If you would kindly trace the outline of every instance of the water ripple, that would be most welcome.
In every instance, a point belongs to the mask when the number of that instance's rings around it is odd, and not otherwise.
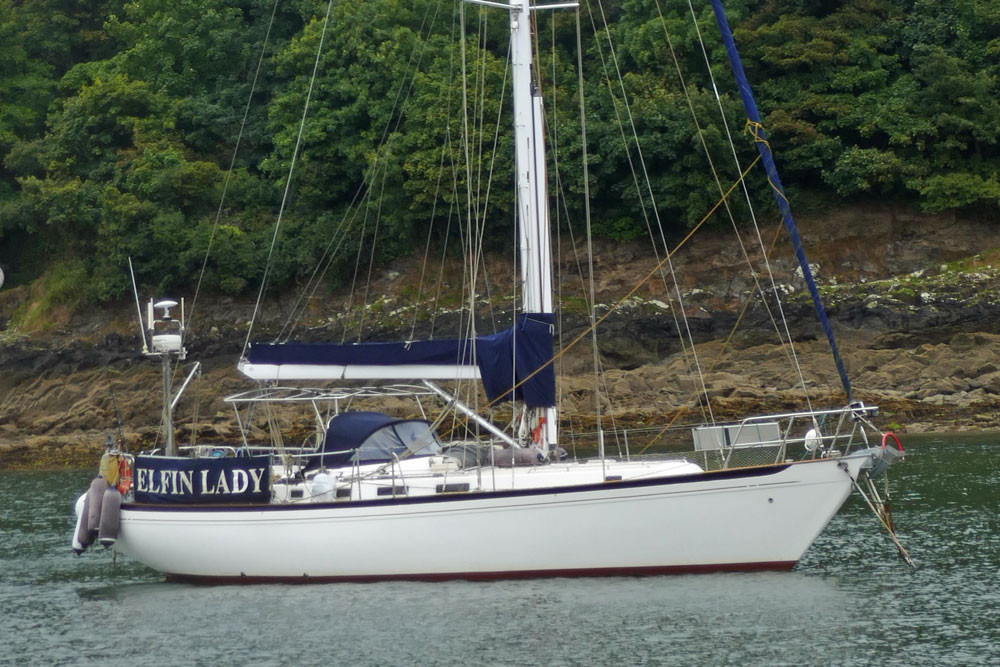
[[[862,502],[852,498],[793,572],[657,577],[521,581],[218,587],[164,584],[161,576],[138,564],[97,551],[74,557],[68,548],[73,498],[88,485],[90,473],[2,473],[0,564],[0,665],[244,665],[334,664],[369,665],[690,665],[694,664],[841,665],[991,665],[1000,663],[1000,534],[999,525],[1000,439],[988,436],[906,438],[908,461],[893,472],[895,519],[900,536],[919,566],[914,571],[905,566]]]

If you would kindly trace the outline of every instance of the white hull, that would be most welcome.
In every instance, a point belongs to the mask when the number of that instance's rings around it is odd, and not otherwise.
[[[783,569],[795,564],[845,501],[861,468],[871,460],[868,454],[860,453],[849,457],[661,478],[546,489],[304,505],[197,507],[123,505],[117,549],[175,579],[226,581],[285,581],[470,578],[619,574],[738,569]]]

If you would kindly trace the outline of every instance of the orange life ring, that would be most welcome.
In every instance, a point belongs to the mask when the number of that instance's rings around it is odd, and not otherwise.
[[[116,488],[123,496],[130,490],[132,482],[132,471],[128,462],[123,456],[120,460],[119,465],[119,482]]]
[[[882,437],[882,448],[886,450],[887,444],[887,440],[891,437],[895,442],[896,447],[900,453],[900,454],[904,453],[903,447],[898,437],[894,433],[890,431],[891,432],[885,432]]]

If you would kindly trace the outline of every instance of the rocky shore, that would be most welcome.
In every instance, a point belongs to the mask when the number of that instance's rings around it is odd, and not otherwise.
[[[857,398],[881,407],[881,424],[902,432],[1000,429],[1000,259],[996,221],[902,212],[885,205],[801,219],[801,229]],[[699,381],[689,370],[694,356],[678,342],[678,322],[667,295],[679,289],[715,419],[803,407],[803,383],[812,405],[837,408],[845,396],[826,341],[788,249],[778,242],[768,274],[757,261],[753,274],[727,234],[719,231],[700,235],[696,249],[685,246],[671,259],[682,282],[649,280],[625,300],[621,299],[658,261],[653,252],[636,244],[601,244],[594,270],[600,316],[610,312],[599,328],[599,345],[608,397],[601,408],[622,429],[693,421],[700,410]],[[160,419],[160,367],[141,356],[134,303],[52,308],[43,325],[23,326],[24,313],[39,297],[29,285],[0,291],[0,469],[91,465],[120,415],[127,440],[137,446],[155,443]],[[178,438],[235,439],[233,412],[221,397],[249,388],[235,370],[253,303],[203,296],[189,330],[189,359],[201,361],[205,370],[178,407]],[[421,269],[417,259],[403,259],[382,270],[366,307],[346,308],[346,295],[336,294],[312,304],[297,330],[303,339],[339,338],[365,315],[367,340],[449,335],[457,314],[428,317],[430,297],[417,295]],[[594,399],[591,341],[588,335],[561,356],[557,368],[565,425],[587,430]],[[587,321],[580,264],[565,244],[558,259],[563,302],[561,336],[564,345],[585,329]],[[772,298],[761,300],[758,290],[783,293],[782,308],[802,375],[789,363],[790,348],[779,344],[775,328],[785,331]],[[291,298],[265,304],[266,317],[255,329],[263,339],[283,323]],[[513,271],[501,258],[486,263],[493,295],[509,292]],[[507,322],[505,299],[495,297],[494,307],[481,309],[482,331]],[[457,293],[461,273],[445,265],[443,294]],[[752,262],[755,239],[746,238]]]

